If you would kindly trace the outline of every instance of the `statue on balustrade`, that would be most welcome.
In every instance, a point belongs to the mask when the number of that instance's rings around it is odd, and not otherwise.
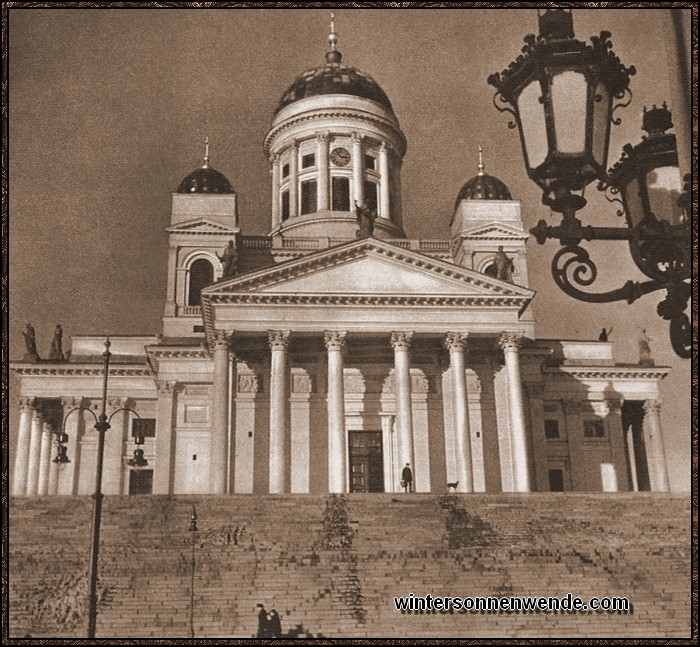
[[[238,255],[233,240],[229,240],[227,246],[224,250],[223,254],[217,256],[221,262],[223,267],[222,278],[226,278],[234,276],[236,274],[237,268]]]
[[[377,218],[377,214],[375,210],[372,210],[364,204],[359,204],[355,202],[356,207],[355,211],[359,228],[356,232],[356,238],[365,238],[373,235],[374,226],[374,222]]]
[[[30,361],[35,362],[40,359],[37,351],[36,342],[36,336],[34,327],[29,323],[26,324],[26,329],[23,333],[26,350],[24,361]]]
[[[638,342],[639,356],[639,365],[648,367],[655,366],[655,362],[651,356],[651,352],[650,343],[652,338],[648,336],[646,329],[642,328],[641,331]]]
[[[64,361],[65,359],[62,349],[62,328],[60,324],[57,324],[55,330],[54,336],[52,341],[50,353],[49,358],[52,360]]]

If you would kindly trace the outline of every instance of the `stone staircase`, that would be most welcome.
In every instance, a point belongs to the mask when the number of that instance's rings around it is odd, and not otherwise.
[[[645,494],[549,494],[516,495],[279,495],[106,497],[104,501],[99,574],[98,637],[150,638],[205,637],[251,637],[257,630],[255,603],[278,609],[285,634],[291,637],[689,637],[690,628],[690,501],[688,496]],[[92,500],[88,497],[17,497],[10,500],[9,636],[78,638],[85,635],[87,578]],[[594,596],[625,596],[634,604],[629,614],[401,613],[395,610],[393,596],[564,596],[569,592],[584,599]],[[192,504],[197,507],[198,532],[188,532]],[[192,539],[194,546],[194,588],[192,584]]]

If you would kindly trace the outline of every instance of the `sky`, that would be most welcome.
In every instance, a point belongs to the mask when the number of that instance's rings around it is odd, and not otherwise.
[[[244,235],[265,235],[270,229],[270,168],[261,146],[280,96],[299,74],[322,63],[327,48],[330,9],[10,9],[9,14],[9,358],[20,360],[24,352],[22,331],[28,321],[36,328],[39,353],[47,358],[55,324],[63,324],[65,349],[72,334],[154,334],[159,332],[166,287],[167,236],[172,192],[183,177],[202,163],[205,137],[209,137],[212,166],[226,175],[238,194],[241,225]],[[503,69],[520,54],[523,35],[537,32],[536,9],[335,9],[342,61],[371,75],[388,94],[409,144],[402,171],[404,225],[409,238],[448,238],[454,200],[461,186],[477,172],[479,143],[483,146],[486,172],[502,179],[521,204],[526,229],[551,216],[535,184],[527,178],[516,131],[507,128],[508,118],[494,108],[487,76]],[[639,329],[647,328],[655,362],[673,369],[662,385],[662,422],[672,490],[690,491],[691,449],[691,362],[677,358],[669,345],[667,324],[655,315],[662,291],[649,295],[632,304],[586,305],[563,294],[553,283],[549,265],[559,243],[552,241],[541,247],[531,238],[526,245],[538,338],[596,339],[602,327],[611,328],[616,361],[636,363]],[[690,139],[670,12],[663,8],[574,10],[574,28],[581,41],[604,30],[611,31],[614,50],[626,66],[635,65],[630,106],[616,113],[624,120],[611,131],[609,167],[617,160],[624,144],[639,142],[642,108],[666,101],[674,113],[682,172],[690,171]],[[605,291],[644,277],[634,266],[623,243],[587,243],[601,275],[595,290]],[[588,205],[578,216],[593,225],[624,226],[612,206],[590,185],[586,193]],[[11,405],[10,438],[16,434],[16,409]]]

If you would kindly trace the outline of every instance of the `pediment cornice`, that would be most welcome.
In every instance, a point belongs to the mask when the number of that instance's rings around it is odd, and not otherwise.
[[[207,234],[222,235],[232,235],[240,230],[237,228],[229,227],[219,222],[209,218],[203,217],[199,217],[194,219],[179,223],[166,228],[167,233]]]

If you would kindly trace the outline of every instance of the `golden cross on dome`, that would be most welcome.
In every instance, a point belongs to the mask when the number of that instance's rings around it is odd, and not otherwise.
[[[208,135],[205,139],[205,150],[204,163],[203,168],[208,168],[209,166],[210,159],[209,150],[209,142]]]
[[[481,144],[479,144],[479,158],[478,171],[478,175],[484,175],[485,167],[483,161],[483,150]]]
[[[331,13],[331,31],[328,38],[329,43],[332,51],[336,51],[336,47],[338,40],[337,35],[335,31],[335,17],[334,13]]]

